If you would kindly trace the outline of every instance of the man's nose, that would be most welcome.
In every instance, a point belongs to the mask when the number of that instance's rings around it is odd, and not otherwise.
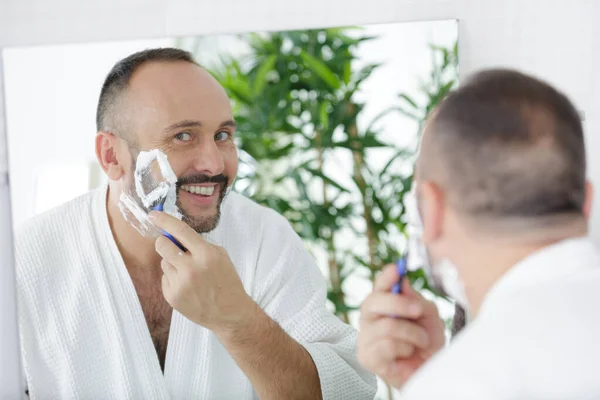
[[[207,139],[200,143],[196,152],[196,156],[194,162],[194,169],[199,173],[211,176],[220,175],[224,170],[224,160],[220,150],[215,142],[213,138]]]

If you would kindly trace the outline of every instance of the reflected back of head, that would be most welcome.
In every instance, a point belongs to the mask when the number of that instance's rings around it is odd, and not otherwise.
[[[578,113],[566,96],[547,84],[533,77],[515,71],[498,69],[484,71],[475,75],[444,101],[428,123],[423,136],[418,166],[418,179],[435,182],[444,190],[448,204],[461,215],[497,226],[508,225],[516,221],[519,226],[542,227],[583,217],[586,189],[586,164],[583,129]]]

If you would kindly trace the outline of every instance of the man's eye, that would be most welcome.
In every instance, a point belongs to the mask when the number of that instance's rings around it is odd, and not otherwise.
[[[215,140],[218,141],[224,141],[230,138],[230,133],[226,131],[219,131],[215,136]]]
[[[178,134],[175,136],[175,139],[182,141],[190,141],[192,138],[191,134],[187,132],[183,132]]]

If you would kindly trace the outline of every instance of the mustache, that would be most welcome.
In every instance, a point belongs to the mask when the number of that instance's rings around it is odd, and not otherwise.
[[[211,176],[203,174],[194,174],[196,175],[191,175],[184,177],[178,179],[177,184],[178,188],[183,185],[197,184],[210,183],[223,184],[227,184],[228,178],[226,175],[222,174]]]

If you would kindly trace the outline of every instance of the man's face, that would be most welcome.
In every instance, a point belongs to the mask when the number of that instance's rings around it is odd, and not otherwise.
[[[445,293],[440,277],[439,265],[441,261],[450,256],[452,247],[456,245],[450,232],[452,227],[448,220],[448,206],[446,202],[447,198],[446,194],[441,186],[435,183],[443,179],[442,167],[438,163],[439,157],[436,151],[431,123],[433,116],[425,127],[420,145],[416,166],[413,186],[407,207],[407,214],[409,218],[409,226],[412,232],[411,249],[417,253],[415,265],[423,267],[428,276],[430,281],[438,291]]]
[[[440,260],[447,256],[448,242],[453,240],[448,234],[448,211],[447,196],[442,187],[435,182],[444,181],[444,166],[440,164],[439,141],[436,141],[435,120],[437,109],[431,113],[424,127],[417,158],[412,192],[413,202],[412,211],[414,215],[412,219],[418,223],[420,232],[419,236],[427,251],[429,264],[432,266],[438,264]]]
[[[130,149],[134,165],[126,172],[131,191],[135,194],[133,175],[135,168],[135,160],[139,151],[158,149],[165,153],[173,170],[177,176],[177,205],[185,222],[198,232],[207,232],[213,230],[219,221],[221,204],[228,188],[236,177],[238,163],[237,150],[234,144],[235,125],[229,100],[223,88],[205,71],[194,64],[183,62],[151,62],[139,68],[132,78],[126,94],[126,107],[129,113],[127,117],[130,133],[137,143]]]
[[[442,229],[435,225],[440,222],[431,219],[438,219],[431,213],[430,199],[424,199],[423,189],[422,185],[415,181],[413,189],[406,197],[404,201],[408,218],[408,223],[407,227],[409,236],[409,268],[413,269],[418,268],[423,268],[430,285],[441,294],[447,295],[440,275],[439,264],[442,257],[440,251],[440,243],[445,240],[439,233]]]

